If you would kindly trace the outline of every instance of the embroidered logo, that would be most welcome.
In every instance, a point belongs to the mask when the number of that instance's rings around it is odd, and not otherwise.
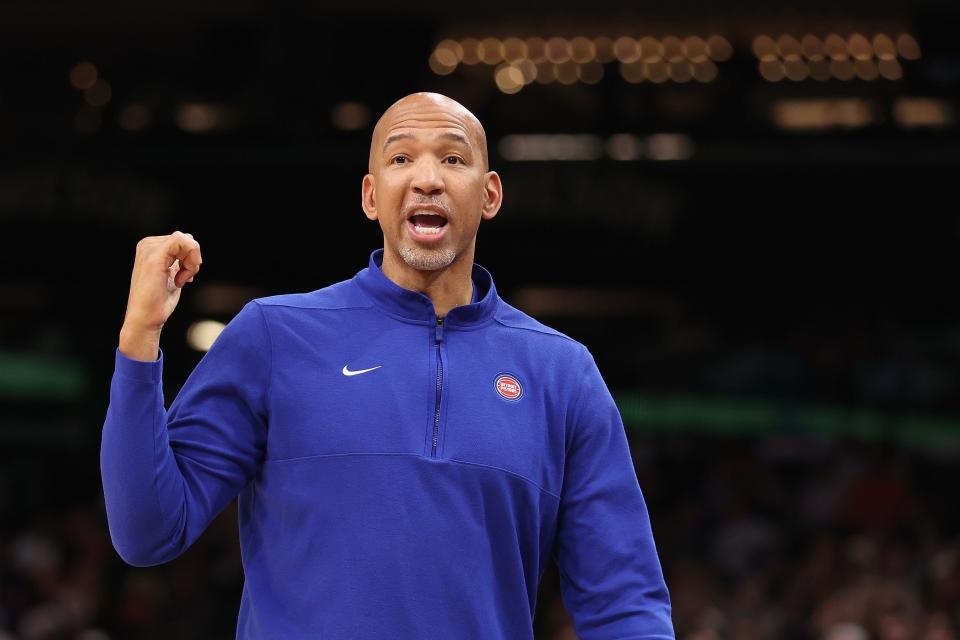
[[[383,366],[381,364],[372,368],[357,370],[353,371],[349,370],[347,365],[345,365],[342,370],[342,374],[345,376],[353,376],[369,372],[377,369]]]
[[[509,401],[516,401],[523,395],[523,388],[517,377],[507,373],[501,373],[495,379],[494,383],[495,389],[500,396]]]

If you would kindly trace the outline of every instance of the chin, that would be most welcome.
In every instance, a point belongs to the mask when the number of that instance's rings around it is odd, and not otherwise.
[[[398,252],[406,264],[415,269],[425,271],[435,271],[449,266],[457,257],[457,252],[451,247],[424,248],[411,244],[403,243],[398,247]]]

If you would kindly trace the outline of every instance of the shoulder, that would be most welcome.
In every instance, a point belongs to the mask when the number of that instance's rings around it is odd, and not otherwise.
[[[298,293],[286,293],[254,298],[250,302],[258,305],[262,308],[280,307],[293,308],[331,310],[345,309],[368,308],[371,304],[355,287],[352,279],[347,279],[313,291]]]
[[[525,332],[527,338],[546,344],[552,350],[559,350],[568,355],[581,357],[590,355],[585,345],[564,333],[543,323],[506,302],[500,298],[495,317],[496,322],[502,326],[507,328]]]

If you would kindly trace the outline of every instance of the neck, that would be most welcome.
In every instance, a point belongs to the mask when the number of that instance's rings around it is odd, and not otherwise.
[[[385,246],[381,268],[384,275],[402,288],[420,292],[431,298],[437,317],[444,317],[453,307],[470,304],[472,292],[472,282],[471,278],[474,252],[472,245],[467,252],[457,256],[453,262],[445,268],[434,270],[418,270],[407,264],[394,249]]]

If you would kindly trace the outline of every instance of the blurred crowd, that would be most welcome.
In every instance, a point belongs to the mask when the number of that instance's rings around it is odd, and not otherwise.
[[[793,436],[747,440],[676,439],[634,446],[641,483],[653,504],[654,524],[674,605],[674,621],[679,639],[946,640],[956,638],[960,598],[957,527],[949,492],[952,456],[899,450],[891,444],[817,441]]]
[[[797,436],[745,438],[630,433],[631,445],[671,594],[677,638],[685,640],[956,640],[960,618],[960,540],[950,490],[955,452],[907,450],[889,444],[815,439]],[[0,640],[68,640],[233,638],[243,580],[234,505],[223,512],[190,550],[173,562],[147,569],[125,566],[110,545],[95,466],[64,453],[64,459],[2,466],[0,483]],[[536,637],[554,640],[577,638],[560,598],[559,573],[552,565],[543,576],[535,621]]]

